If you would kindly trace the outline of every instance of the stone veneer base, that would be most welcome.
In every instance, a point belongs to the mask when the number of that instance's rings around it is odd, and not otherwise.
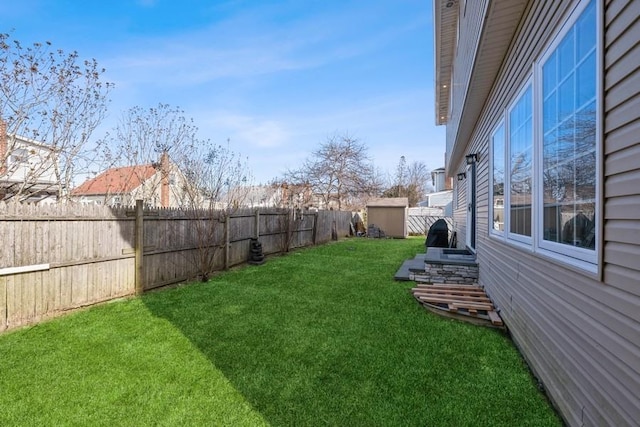
[[[423,281],[427,281],[433,283],[456,284],[473,284],[477,283],[479,272],[477,265],[465,265],[439,264],[425,262],[425,269],[424,273],[415,274]]]
[[[478,265],[475,261],[475,257],[470,253],[463,250],[452,250],[448,248],[441,248],[429,247],[425,259],[425,271],[414,275],[421,281],[434,283],[455,284],[474,284],[478,282],[479,270]],[[469,254],[469,257],[464,257],[463,253]],[[460,255],[455,253],[460,251]]]

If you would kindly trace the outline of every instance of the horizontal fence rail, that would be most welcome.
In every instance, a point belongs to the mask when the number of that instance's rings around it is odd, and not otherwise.
[[[207,264],[215,271],[248,262],[251,239],[258,239],[265,255],[283,253],[293,249],[327,242],[334,236],[347,236],[350,229],[351,213],[339,211],[298,211],[270,208],[240,210],[230,213],[200,210],[148,209],[142,207],[116,208],[70,204],[52,205],[27,205],[0,202],[0,331],[37,322],[70,310],[172,284],[202,278],[202,265]]]

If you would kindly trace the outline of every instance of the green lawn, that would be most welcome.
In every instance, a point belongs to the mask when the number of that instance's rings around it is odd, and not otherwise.
[[[423,250],[423,238],[400,240],[353,239],[292,253],[285,257],[271,258],[262,266],[241,268],[218,276],[206,284],[194,284],[104,305],[0,336],[0,426],[83,425],[174,425],[293,426],[316,425],[347,426],[547,426],[562,424],[539,391],[517,351],[504,333],[439,317],[420,308],[408,291],[412,283],[394,282],[392,276],[403,261]]]

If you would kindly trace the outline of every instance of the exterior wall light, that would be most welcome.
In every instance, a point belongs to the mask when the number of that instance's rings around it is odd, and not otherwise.
[[[478,160],[478,154],[474,153],[470,154],[465,156],[466,162],[469,166],[470,165],[477,162]]]
[[[457,176],[458,181],[461,181],[466,178],[466,173],[464,172],[460,173],[458,173]]]

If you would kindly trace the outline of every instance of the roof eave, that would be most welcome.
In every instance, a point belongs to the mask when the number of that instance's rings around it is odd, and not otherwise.
[[[435,59],[434,63],[435,93],[435,115],[436,125],[442,125],[447,123],[449,116],[450,86],[454,53],[454,48],[456,41],[456,31],[452,29],[457,28],[458,12],[458,0],[434,0],[433,4],[434,28],[434,45]]]
[[[448,155],[446,170],[451,171],[451,167],[460,162],[465,152],[478,119],[492,90],[503,63],[527,6],[529,0],[494,0],[489,3],[484,20],[466,92],[461,108],[460,120],[452,150]]]

